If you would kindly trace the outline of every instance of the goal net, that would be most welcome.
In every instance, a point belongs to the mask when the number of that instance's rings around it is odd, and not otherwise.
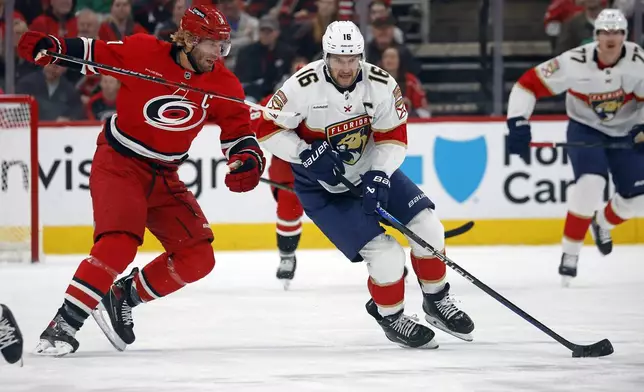
[[[41,248],[38,208],[38,166],[37,107],[36,101],[29,96],[0,95],[0,261],[27,261],[36,262],[40,260]]]

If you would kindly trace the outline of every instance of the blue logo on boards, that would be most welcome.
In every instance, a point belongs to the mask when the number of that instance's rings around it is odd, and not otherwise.
[[[402,164],[401,163],[400,169],[406,176],[416,184],[419,185],[423,183],[423,160],[422,156],[407,156]]]
[[[433,158],[437,176],[439,181],[447,193],[455,200],[460,203],[466,201],[478,188],[483,178],[486,169],[487,161],[487,146],[484,136],[473,139],[462,141],[451,140],[438,137],[435,139]]]

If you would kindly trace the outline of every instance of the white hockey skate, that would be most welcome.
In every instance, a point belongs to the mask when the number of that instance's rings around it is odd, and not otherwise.
[[[563,253],[562,255],[561,262],[559,268],[559,273],[562,278],[562,287],[569,287],[572,279],[576,277],[577,273],[577,267],[579,256]]]
[[[294,277],[295,272],[297,264],[297,261],[295,255],[291,255],[287,256],[281,255],[281,259],[276,274],[277,279],[279,279],[283,285],[285,291],[290,288],[290,284]]]

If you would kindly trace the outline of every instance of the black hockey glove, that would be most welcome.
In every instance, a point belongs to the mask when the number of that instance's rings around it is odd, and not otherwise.
[[[519,155],[522,160],[527,164],[529,162],[530,154],[531,131],[531,127],[527,119],[523,117],[515,117],[507,120],[507,124],[509,129],[509,134],[506,139],[509,153],[511,154]]]
[[[363,211],[369,215],[376,214],[376,207],[379,206],[385,209],[387,208],[388,199],[388,195],[390,187],[390,182],[389,178],[385,172],[376,170],[372,170],[365,173],[362,177],[362,190],[363,196],[362,201]]]
[[[332,186],[338,185],[339,181],[336,176],[335,170],[344,175],[344,165],[338,153],[334,151],[327,141],[317,140],[310,144],[309,148],[301,152],[299,156],[304,167],[313,179],[323,181]]]

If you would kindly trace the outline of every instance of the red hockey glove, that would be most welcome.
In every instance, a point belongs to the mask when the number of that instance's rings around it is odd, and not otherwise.
[[[252,146],[240,151],[231,156],[228,161],[228,165],[231,170],[225,177],[225,185],[233,192],[246,192],[255,188],[258,184],[266,164],[266,160],[260,148]]]
[[[21,37],[18,43],[18,55],[28,61],[43,66],[55,62],[55,59],[50,56],[43,56],[37,59],[39,52],[43,50],[60,53],[64,53],[64,40],[60,40],[54,36],[34,31],[26,31]]]

